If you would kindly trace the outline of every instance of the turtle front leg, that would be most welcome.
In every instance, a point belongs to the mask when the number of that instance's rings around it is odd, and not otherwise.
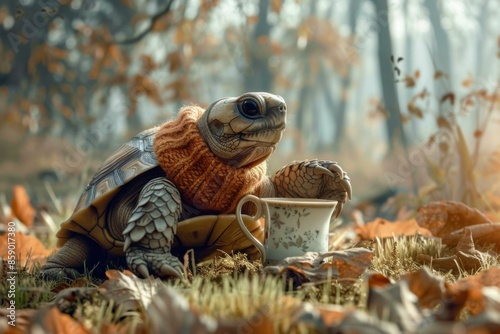
[[[162,277],[172,276],[183,277],[182,266],[178,258],[171,254],[171,247],[176,231],[177,223],[182,213],[181,196],[174,184],[163,177],[153,179],[146,184],[141,192],[136,206],[123,233],[125,239],[124,250],[129,268],[135,273],[147,278],[151,274]]]
[[[325,160],[306,160],[299,162],[295,161],[279,170],[272,176],[271,180],[275,186],[277,196],[282,197],[330,199],[338,201],[334,214],[335,219],[339,216],[346,201],[352,197],[352,189],[349,177],[336,162]]]

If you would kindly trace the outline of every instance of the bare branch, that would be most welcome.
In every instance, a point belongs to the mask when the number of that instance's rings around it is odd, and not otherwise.
[[[150,32],[151,32],[157,20],[158,20],[164,15],[169,12],[174,1],[175,0],[170,0],[165,8],[156,14],[151,18],[150,24],[146,29],[136,36],[129,39],[125,39],[120,41],[114,41],[115,44],[133,44],[139,41],[143,38]]]

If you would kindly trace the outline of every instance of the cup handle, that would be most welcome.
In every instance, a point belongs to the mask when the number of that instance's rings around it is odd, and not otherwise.
[[[254,236],[252,234],[248,229],[243,221],[241,212],[242,208],[245,203],[250,202],[254,203],[257,209],[257,213],[251,217],[252,220],[256,220],[260,219],[263,215],[262,204],[259,198],[253,195],[246,195],[240,199],[237,205],[236,210],[236,215],[238,223],[241,229],[244,234],[257,248],[260,252],[262,256],[262,262],[264,263],[267,256],[265,248],[263,244]]]

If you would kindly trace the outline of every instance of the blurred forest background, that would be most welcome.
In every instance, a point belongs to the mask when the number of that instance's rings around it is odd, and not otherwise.
[[[111,152],[141,130],[157,125],[175,116],[181,105],[195,103],[204,106],[221,97],[236,96],[248,91],[268,91],[283,96],[289,105],[288,128],[270,163],[272,171],[291,161],[315,157],[338,161],[352,179],[355,199],[351,207],[360,208],[368,215],[404,213],[424,202],[441,199],[458,200],[475,207],[499,207],[500,169],[500,91],[500,2],[496,0],[191,0],[35,0],[7,0],[0,3],[0,193],[7,202],[13,183],[25,185],[37,206],[49,201],[48,189],[74,203],[93,173]]]

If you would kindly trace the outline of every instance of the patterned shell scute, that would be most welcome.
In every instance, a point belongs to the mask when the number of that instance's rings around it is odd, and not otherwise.
[[[153,143],[158,127],[155,127],[142,132],[123,145],[117,150],[106,160],[86,187],[81,196],[75,209],[76,212],[86,208],[93,202],[97,200],[102,196],[132,180],[135,177],[157,166],[158,162],[154,152]]]

